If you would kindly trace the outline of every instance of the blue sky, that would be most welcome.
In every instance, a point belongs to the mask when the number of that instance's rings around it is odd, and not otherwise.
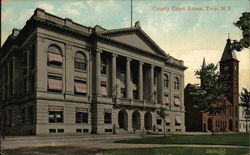
[[[184,64],[189,67],[185,72],[185,84],[198,82],[194,75],[194,71],[200,67],[203,57],[206,57],[207,62],[213,63],[217,63],[221,57],[229,32],[231,39],[239,39],[241,36],[241,31],[233,25],[243,12],[250,10],[249,0],[174,0],[157,0],[153,1],[147,0],[133,0],[133,26],[135,21],[139,20],[143,30],[167,53],[179,59],[184,60]],[[36,7],[43,8],[45,11],[64,18],[69,18],[78,23],[87,26],[92,26],[99,25],[107,29],[121,28],[130,26],[130,0],[84,0],[80,1],[74,0],[70,1],[64,0],[25,0],[21,1],[17,0],[5,0],[2,6],[2,32],[1,37],[3,43],[11,32],[12,28],[17,28],[21,29],[24,25],[27,19],[31,17]],[[245,50],[237,54],[240,64],[240,87],[246,87],[250,88],[250,62],[249,64],[250,56],[249,51]],[[184,10],[176,11],[176,8],[182,8],[184,7],[200,8],[204,11],[192,11]],[[211,11],[210,8],[217,8],[217,11]],[[226,10],[220,10],[224,6]]]

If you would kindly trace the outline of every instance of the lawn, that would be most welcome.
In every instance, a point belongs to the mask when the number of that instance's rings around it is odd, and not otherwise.
[[[218,134],[216,135],[178,135],[162,137],[146,137],[138,139],[134,139],[115,141],[118,143],[126,143],[145,144],[191,144],[218,145],[230,145],[245,146],[249,146],[249,135],[247,134]]]
[[[110,150],[99,153],[99,154],[106,155],[188,155],[204,155],[202,154],[209,155],[241,155],[246,154],[248,153],[248,149],[244,149],[226,148],[185,148],[177,147],[175,148],[147,148],[129,149],[124,149]]]

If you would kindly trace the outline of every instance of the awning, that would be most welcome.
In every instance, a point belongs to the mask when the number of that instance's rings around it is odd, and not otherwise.
[[[48,79],[48,87],[49,89],[58,90],[62,90],[62,80],[50,79]]]
[[[48,61],[51,62],[51,61],[60,62],[62,63],[62,56],[58,54],[50,53],[48,53]]]
[[[101,92],[100,90],[101,95],[107,96],[107,91],[106,87],[101,87]]]
[[[48,109],[48,111],[58,111],[56,112],[60,111],[63,111],[63,107],[61,106],[49,106]]]
[[[174,104],[178,106],[180,105],[180,101],[179,98],[174,98]]]
[[[175,119],[176,123],[181,124],[182,122],[181,118],[178,116],[177,115]]]
[[[87,92],[86,85],[87,84],[81,83],[77,83],[76,81],[75,86],[75,91],[79,93],[86,93]]]
[[[163,101],[164,104],[169,104],[170,103],[169,98],[168,96],[164,96]]]
[[[88,108],[86,108],[76,107],[75,110],[77,112],[82,112],[87,113],[88,112]]]
[[[166,117],[165,120],[166,123],[171,123],[171,119],[168,117]]]
[[[112,113],[112,109],[106,109],[105,107],[104,112],[107,113]]]

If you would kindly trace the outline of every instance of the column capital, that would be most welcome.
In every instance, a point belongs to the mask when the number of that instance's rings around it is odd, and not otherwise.
[[[96,49],[97,54],[98,53],[102,53],[102,50],[100,49]]]
[[[141,61],[140,62],[139,60],[139,64],[142,65],[145,63]]]
[[[127,57],[126,59],[127,61],[131,61],[132,59]]]
[[[151,68],[156,68],[154,67],[156,66],[151,64]]]
[[[112,53],[112,57],[118,57],[118,55],[114,53]]]

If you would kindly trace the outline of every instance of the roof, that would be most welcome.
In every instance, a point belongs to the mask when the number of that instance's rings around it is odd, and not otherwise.
[[[142,48],[143,50],[151,52],[155,54],[162,55],[160,56],[168,57],[168,55],[143,31],[140,26],[139,21],[137,21],[134,27],[124,28],[107,30],[103,29],[100,29],[95,33],[99,36],[106,37],[110,39],[115,41],[122,42],[131,46]],[[143,42],[147,44],[139,44]]]
[[[220,61],[225,61],[233,59],[238,60],[235,53],[235,50],[233,50],[231,44],[231,40],[229,39],[227,39],[227,41],[226,45],[224,49],[224,52],[223,53]]]

